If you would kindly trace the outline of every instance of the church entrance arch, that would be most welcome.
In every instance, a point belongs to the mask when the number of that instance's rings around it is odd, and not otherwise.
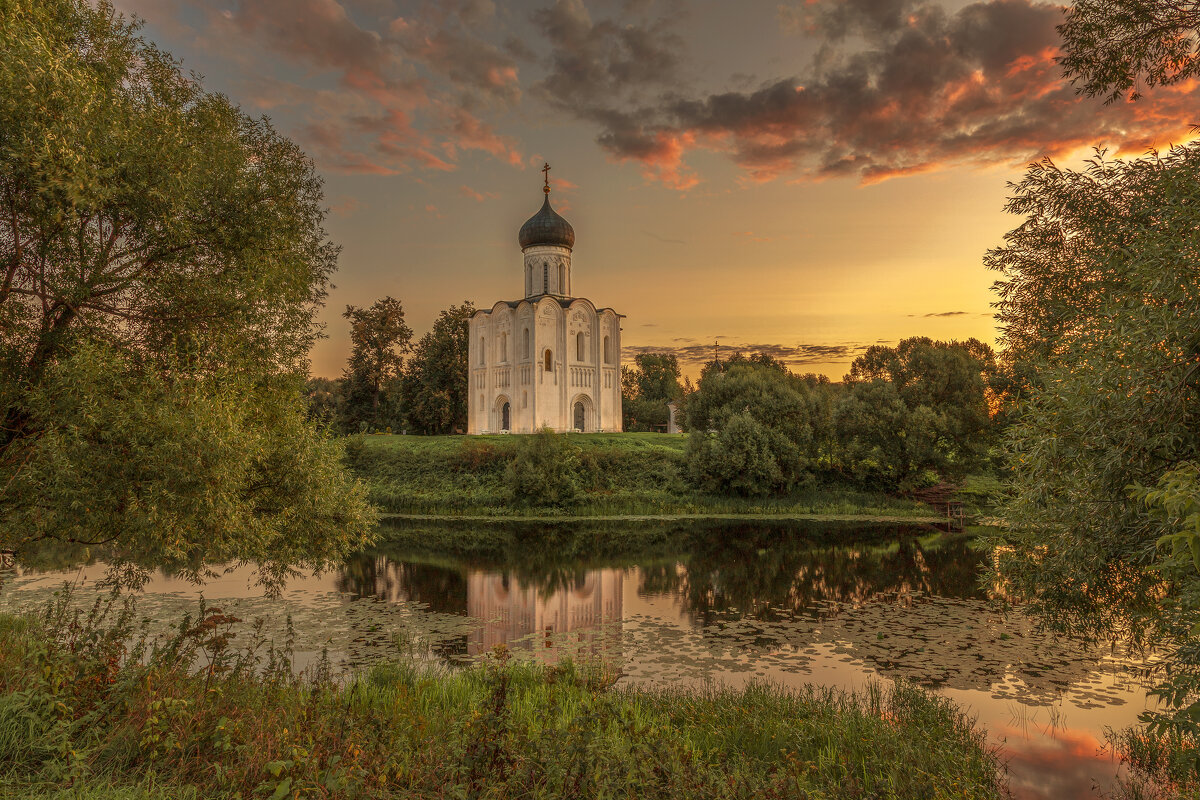
[[[586,395],[578,395],[572,405],[572,429],[584,432],[595,432],[595,420],[594,407],[590,397]]]
[[[511,405],[509,399],[502,395],[496,399],[495,414],[496,429],[503,431],[511,431]]]

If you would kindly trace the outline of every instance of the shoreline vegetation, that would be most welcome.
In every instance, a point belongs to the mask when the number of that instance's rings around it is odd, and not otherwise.
[[[415,436],[372,434],[348,438],[346,460],[352,472],[367,484],[368,498],[387,517],[425,520],[448,519],[504,519],[535,521],[626,519],[703,519],[828,520],[926,523],[946,520],[925,502],[817,478],[783,495],[762,497],[742,497],[708,494],[697,490],[687,481],[686,434],[636,433],[608,434],[555,434],[564,453],[553,453],[547,461],[549,471],[570,473],[573,483],[565,493],[559,487],[547,498],[522,488],[510,467],[529,436]],[[970,478],[963,496],[970,512],[977,512],[989,500],[990,486],[973,491]]]
[[[810,687],[796,693],[760,683],[740,689],[628,687],[601,662],[540,665],[518,661],[501,648],[478,666],[454,671],[423,664],[398,643],[399,660],[337,680],[326,663],[294,675],[288,649],[258,639],[236,647],[230,635],[231,618],[211,606],[182,620],[170,641],[148,642],[131,603],[112,598],[85,613],[71,611],[64,597],[39,618],[0,615],[0,784],[20,797],[148,800],[152,798],[429,797],[510,798],[637,796],[643,798],[784,797],[995,798],[1006,796],[1002,766],[985,733],[952,702],[909,685],[871,686],[855,694]]]

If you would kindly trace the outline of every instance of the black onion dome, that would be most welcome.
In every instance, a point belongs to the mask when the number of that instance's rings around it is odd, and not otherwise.
[[[548,194],[539,212],[525,222],[519,230],[519,243],[522,249],[534,245],[555,245],[573,248],[575,240],[575,234],[571,225],[551,207]]]

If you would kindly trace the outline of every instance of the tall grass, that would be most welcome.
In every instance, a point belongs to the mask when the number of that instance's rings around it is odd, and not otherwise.
[[[511,663],[502,650],[479,667],[453,672],[398,661],[339,682],[325,666],[297,676],[291,672],[286,652],[256,639],[234,648],[229,617],[207,607],[181,622],[170,641],[148,642],[130,607],[111,600],[85,615],[70,612],[64,600],[39,621],[0,616],[0,787],[18,796],[120,798],[201,797],[472,798],[628,797],[649,798],[990,798],[1004,796],[999,766],[984,737],[952,703],[909,686],[873,687],[860,696],[815,689],[794,693],[756,683],[744,689],[651,689],[614,686],[612,672],[569,663],[553,666]]]

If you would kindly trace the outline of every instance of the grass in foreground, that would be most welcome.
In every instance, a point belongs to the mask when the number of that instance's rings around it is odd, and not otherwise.
[[[511,663],[501,654],[483,666],[459,672],[431,672],[408,663],[388,664],[340,684],[324,670],[295,677],[283,652],[257,642],[237,651],[228,639],[228,619],[212,607],[183,622],[174,640],[151,646],[139,635],[129,607],[111,614],[100,606],[87,618],[69,615],[63,602],[39,621],[0,616],[0,786],[24,797],[82,797],[97,800],[174,797],[498,798],[601,797],[674,798],[990,798],[1004,796],[998,761],[981,734],[950,701],[907,686],[852,695],[816,689],[794,694],[759,684],[741,690],[616,688],[602,671],[566,664],[550,667]]]

